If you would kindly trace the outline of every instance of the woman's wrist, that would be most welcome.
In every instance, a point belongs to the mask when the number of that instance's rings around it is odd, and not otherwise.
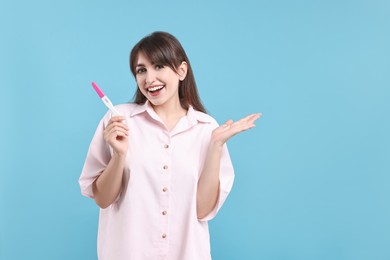
[[[211,140],[209,146],[209,152],[215,152],[219,153],[222,152],[223,144],[223,143],[217,141]]]
[[[128,153],[124,152],[116,152],[114,149],[113,153],[112,158],[119,161],[124,161],[126,157],[126,154]]]

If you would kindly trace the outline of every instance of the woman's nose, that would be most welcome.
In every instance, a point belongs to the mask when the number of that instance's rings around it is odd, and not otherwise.
[[[145,76],[146,84],[149,85],[153,85],[151,84],[155,81],[156,77],[155,73],[152,71],[148,70],[146,73],[146,78]]]

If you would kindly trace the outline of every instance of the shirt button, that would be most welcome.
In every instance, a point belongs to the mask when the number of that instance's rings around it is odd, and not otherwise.
[[[167,145],[166,143],[164,146],[165,149],[168,149],[169,147],[168,143]]]
[[[164,170],[167,170],[168,168],[167,164],[166,166],[165,164],[163,167]]]
[[[167,234],[163,233],[162,236],[162,237],[164,240],[167,236]]]
[[[167,215],[167,211],[162,211],[162,215],[165,215],[163,216]]]
[[[167,192],[168,190],[167,186],[166,188],[165,186],[162,190],[163,192]]]

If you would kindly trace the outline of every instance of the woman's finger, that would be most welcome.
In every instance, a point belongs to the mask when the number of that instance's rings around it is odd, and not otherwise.
[[[122,130],[124,129],[119,128],[115,128],[111,130],[110,135],[111,136],[117,137],[118,136],[128,136],[128,135],[127,131]]]
[[[232,121],[234,120],[229,120],[219,127],[214,131],[214,140],[218,140],[222,143],[224,143],[232,137],[239,133],[250,129],[254,127],[255,126],[254,122],[259,118],[262,117],[260,113],[256,114],[252,114],[245,117],[235,122]]]
[[[103,135],[105,140],[108,142],[116,140],[119,137],[126,137],[129,135],[128,132],[127,127],[120,126],[116,125],[110,125],[112,126],[108,126],[104,131]]]
[[[119,130],[124,132],[128,132],[128,128],[124,126],[120,125],[113,125],[108,127],[104,130],[109,133],[110,133],[114,130]]]
[[[121,116],[114,116],[110,118],[109,123],[112,122],[121,122],[125,120],[125,117]]]
[[[113,117],[109,120],[107,125],[106,127],[114,126],[118,126],[119,125],[124,127],[127,128],[127,125],[123,122],[125,121],[125,117],[121,116],[115,116]]]
[[[108,125],[106,127],[105,131],[111,132],[112,129],[115,129],[120,128],[124,130],[122,131],[128,131],[128,126],[125,124],[121,122],[113,121],[110,120]]]
[[[236,122],[239,127],[239,128],[243,129],[247,129],[246,130],[255,126],[254,123],[257,119],[261,117],[261,114],[253,114],[248,116],[244,118],[243,118]]]
[[[252,123],[256,120],[263,114],[259,113],[256,113],[258,114],[254,114],[248,115],[248,116],[241,119],[236,122],[238,123]]]
[[[231,126],[233,123],[233,119],[232,121],[231,119],[227,121],[222,125],[220,125],[224,128]]]

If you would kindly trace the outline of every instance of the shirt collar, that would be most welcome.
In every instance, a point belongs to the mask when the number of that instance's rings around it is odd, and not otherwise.
[[[140,114],[146,111],[151,109],[152,111],[153,109],[150,104],[149,101],[147,101],[143,104],[139,105],[135,106],[135,107],[131,113],[130,112],[130,117],[132,117],[136,115]]]
[[[190,105],[188,109],[187,116],[188,119],[191,124],[204,123],[211,123],[211,117],[208,115],[204,113],[194,110],[194,108]]]
[[[198,122],[203,123],[211,123],[211,118],[207,114],[194,110],[194,109],[190,104],[189,106],[187,116],[188,122],[192,125],[196,125]],[[159,117],[158,116],[155,112],[149,101],[147,100],[144,104],[136,106],[132,112],[131,111],[130,117],[132,117],[142,113],[146,112],[153,118],[159,121]]]

